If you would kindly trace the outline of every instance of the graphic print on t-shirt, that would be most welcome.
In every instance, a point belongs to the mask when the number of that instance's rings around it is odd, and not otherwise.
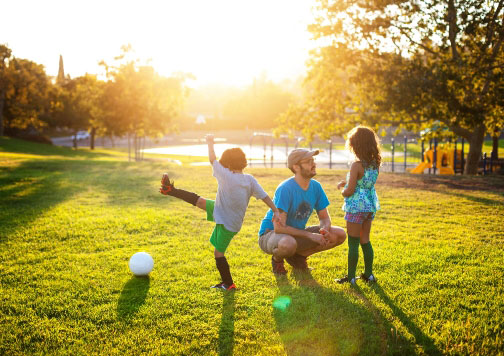
[[[310,204],[306,201],[304,201],[300,203],[296,211],[295,215],[295,219],[299,220],[303,220],[308,218],[310,216],[311,212],[311,208]]]

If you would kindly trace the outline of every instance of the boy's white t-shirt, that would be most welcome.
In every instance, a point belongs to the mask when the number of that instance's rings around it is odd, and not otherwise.
[[[241,228],[247,207],[251,196],[253,196],[257,199],[263,199],[267,197],[267,194],[252,175],[240,173],[235,173],[224,167],[216,160],[213,161],[213,176],[218,180],[218,188],[213,215],[214,219],[217,224],[223,224],[226,229],[233,232],[239,232]]]

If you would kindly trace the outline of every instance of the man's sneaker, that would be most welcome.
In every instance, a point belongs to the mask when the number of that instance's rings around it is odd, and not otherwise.
[[[305,256],[300,255],[296,253],[292,256],[285,259],[294,269],[302,270],[304,271],[308,271],[309,269],[307,263],[307,257]]]
[[[353,285],[356,285],[356,278],[351,278],[353,279],[349,280],[348,276],[345,276],[345,277],[337,279],[335,279],[336,282],[340,284],[347,283],[349,283]]]
[[[220,283],[218,284],[210,287],[213,288],[229,291],[236,290],[236,285],[234,283],[230,285],[227,285],[223,283]]]
[[[377,278],[372,274],[368,277],[365,276],[363,272],[360,276],[360,277],[364,282],[369,283],[373,283],[377,282]]]
[[[272,255],[272,261],[271,259],[273,273],[276,275],[286,275],[287,273],[286,269],[285,268],[283,260],[280,262],[275,261],[274,257]]]

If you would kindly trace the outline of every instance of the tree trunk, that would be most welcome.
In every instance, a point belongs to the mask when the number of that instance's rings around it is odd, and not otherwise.
[[[2,90],[0,92],[0,137],[4,135],[4,128],[3,115],[3,111],[5,99],[5,92],[6,91]]]
[[[77,136],[77,131],[74,131],[73,142],[73,148],[76,149],[77,149],[78,145],[77,147],[77,139],[76,134]]]
[[[90,145],[90,149],[93,150],[94,150],[95,146],[95,142],[96,128],[94,127],[91,128]]]
[[[498,149],[500,132],[496,131],[493,136],[492,139],[493,143],[492,148],[491,158],[494,160],[497,160],[498,158]]]
[[[481,157],[483,144],[486,131],[484,125],[479,125],[481,126],[476,127],[471,136],[467,138],[470,145],[469,150],[466,161],[465,168],[465,174],[472,175],[476,175],[478,172],[478,165]]]

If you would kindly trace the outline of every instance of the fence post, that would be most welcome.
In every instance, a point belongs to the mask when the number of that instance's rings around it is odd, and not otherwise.
[[[405,134],[404,139],[404,173],[406,173],[407,163],[407,137]]]
[[[285,165],[287,168],[288,164],[288,140],[289,139],[285,138],[286,149],[285,153],[286,157]]]
[[[421,140],[421,162],[424,162],[425,161],[424,156],[425,153],[424,140]]]
[[[273,164],[274,156],[273,152],[274,144],[274,138],[272,138],[271,143],[271,149],[270,154],[271,152],[270,163],[270,168],[273,168]]]
[[[332,139],[330,139],[329,142],[329,157],[330,155],[329,160],[330,158],[329,164],[329,168],[332,169]]]
[[[436,174],[437,164],[437,138],[434,138],[434,145],[433,162],[433,171],[434,175]]]
[[[494,172],[493,171],[493,159],[494,155],[492,154],[490,154],[490,173]]]
[[[254,135],[253,135],[250,140],[250,152],[249,163],[249,167],[252,167],[252,144],[254,137]]]
[[[432,139],[429,139],[429,150],[432,150]],[[429,168],[428,170],[429,176],[431,173],[431,168]],[[432,165],[433,161],[432,163],[431,161],[431,167]]]
[[[267,147],[266,149],[267,145],[266,142],[266,138],[267,137],[263,136],[263,163],[265,168],[267,168],[266,157],[266,153]]]
[[[462,147],[461,152],[462,168],[462,175],[464,172],[465,167],[465,163],[464,146],[465,140],[466,139],[462,138]]]
[[[454,157],[453,161],[454,163],[454,174],[458,173],[456,172],[457,168],[457,138],[455,138],[454,143]]]
[[[394,172],[394,157],[395,145],[395,141],[393,137],[391,140],[391,147],[392,145],[391,149],[392,159],[392,164],[391,171]]]

